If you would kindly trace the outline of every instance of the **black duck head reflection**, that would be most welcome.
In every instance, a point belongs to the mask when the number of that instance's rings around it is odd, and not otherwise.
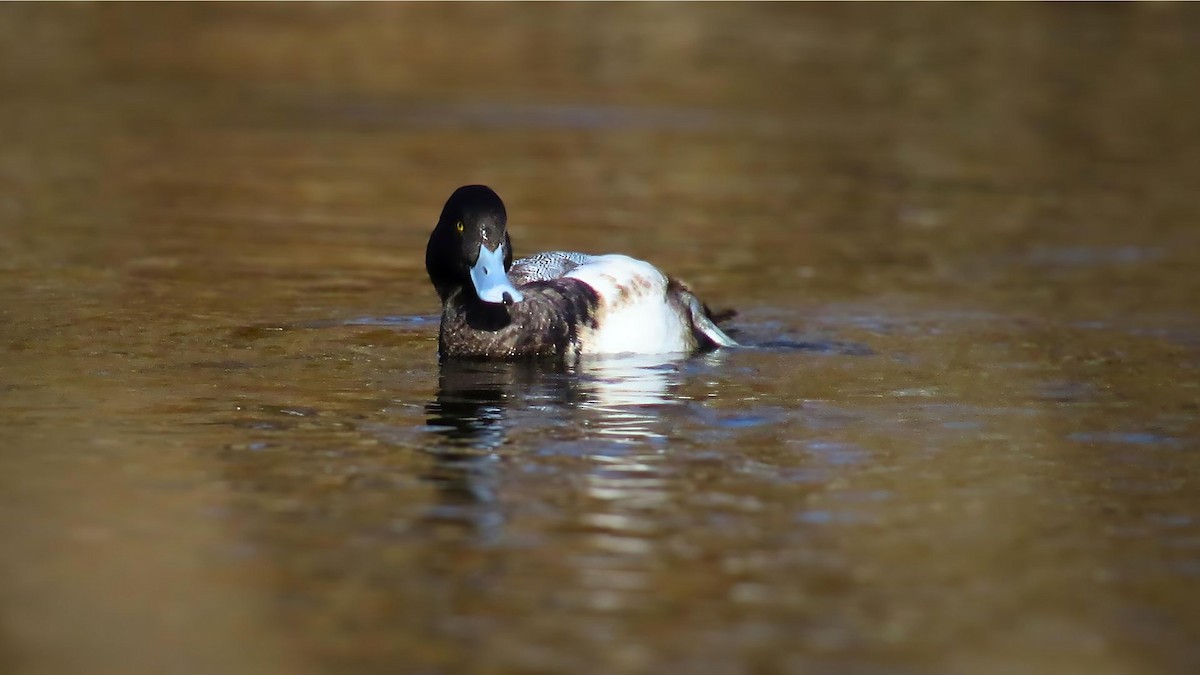
[[[448,361],[440,365],[437,397],[426,406],[430,425],[436,428],[441,439],[434,450],[440,454],[472,454],[494,451],[503,444],[506,436],[507,412],[512,406],[545,399],[570,407],[574,393],[565,367],[547,363],[516,363],[473,361]]]

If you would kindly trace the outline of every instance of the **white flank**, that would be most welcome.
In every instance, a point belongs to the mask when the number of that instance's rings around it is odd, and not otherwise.
[[[596,330],[581,330],[582,352],[594,354],[616,354],[625,353],[658,354],[690,351],[693,346],[690,327],[675,305],[667,300],[667,277],[651,264],[623,255],[588,256],[587,260],[565,275],[585,282],[599,294],[601,306],[597,318],[599,325]]]

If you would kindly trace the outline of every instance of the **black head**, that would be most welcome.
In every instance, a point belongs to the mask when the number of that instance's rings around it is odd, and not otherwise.
[[[507,217],[503,202],[494,191],[484,185],[469,185],[458,188],[448,199],[427,245],[426,264],[428,274],[443,301],[456,289],[460,287],[484,302],[508,305],[522,300],[522,296],[506,277],[512,263],[512,245],[506,229]]]

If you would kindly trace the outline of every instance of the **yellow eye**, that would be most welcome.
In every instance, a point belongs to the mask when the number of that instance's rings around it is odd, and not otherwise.
[[[457,222],[455,227],[457,232],[462,233],[464,230],[464,224],[460,221],[458,222]]]

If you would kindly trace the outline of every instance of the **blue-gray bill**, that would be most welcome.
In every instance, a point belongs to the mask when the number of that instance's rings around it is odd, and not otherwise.
[[[477,262],[470,268],[470,277],[479,298],[485,302],[509,305],[523,300],[523,295],[515,288],[505,272],[504,265],[505,252],[503,244],[498,244],[494,250],[490,250],[481,245]]]

